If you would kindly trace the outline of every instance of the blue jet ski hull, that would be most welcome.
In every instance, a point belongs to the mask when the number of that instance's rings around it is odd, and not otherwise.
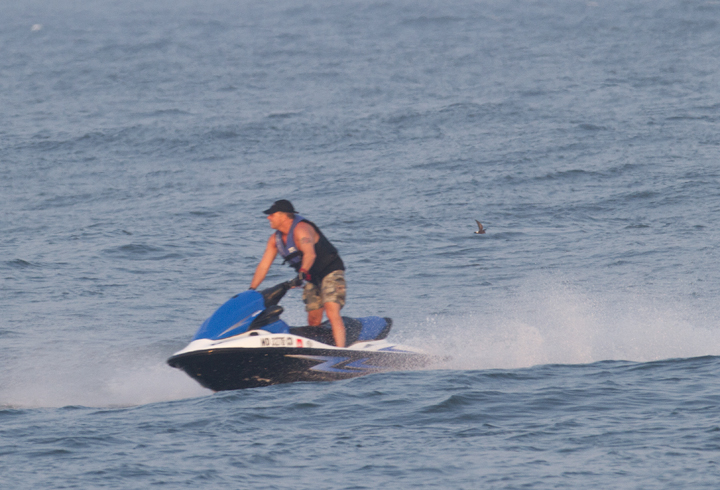
[[[346,379],[381,372],[422,368],[437,360],[432,357],[421,353],[395,350],[395,346],[389,346],[386,351],[365,351],[353,349],[277,347],[206,349],[178,354],[168,359],[168,365],[181,369],[203,386],[214,391],[233,390],[304,381],[332,381]],[[296,341],[296,337],[288,338],[288,343]]]

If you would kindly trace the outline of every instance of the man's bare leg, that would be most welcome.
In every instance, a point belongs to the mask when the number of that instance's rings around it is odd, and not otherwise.
[[[308,312],[308,326],[319,326],[322,321],[324,310],[324,308],[321,308]]]
[[[346,331],[340,312],[341,306],[334,302],[327,302],[324,306],[325,312],[331,324],[333,336],[337,347],[345,347],[346,337]]]

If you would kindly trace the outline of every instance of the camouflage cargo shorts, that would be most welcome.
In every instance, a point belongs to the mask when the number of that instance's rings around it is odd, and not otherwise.
[[[346,297],[346,284],[343,270],[338,270],[329,274],[323,278],[320,288],[311,283],[306,283],[303,293],[303,300],[306,305],[306,310],[308,312],[322,308],[325,303],[332,302],[339,304],[341,308],[344,306]]]

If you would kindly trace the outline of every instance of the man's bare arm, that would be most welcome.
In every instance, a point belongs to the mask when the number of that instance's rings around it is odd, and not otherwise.
[[[294,232],[295,238],[295,243],[298,248],[303,254],[302,262],[300,267],[302,270],[309,271],[313,264],[316,258],[315,250],[314,246],[317,241],[318,237],[313,227],[306,223],[299,223],[296,227]]]
[[[268,241],[265,251],[261,260],[257,267],[250,286],[251,290],[257,288],[263,281],[277,254],[277,246],[275,242],[275,235],[271,235]]]

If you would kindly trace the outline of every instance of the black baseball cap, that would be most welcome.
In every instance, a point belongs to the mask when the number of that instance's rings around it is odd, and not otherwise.
[[[296,212],[291,202],[283,199],[284,200],[279,200],[274,202],[272,206],[268,209],[264,211],[264,214],[270,215],[276,212],[295,213]]]

